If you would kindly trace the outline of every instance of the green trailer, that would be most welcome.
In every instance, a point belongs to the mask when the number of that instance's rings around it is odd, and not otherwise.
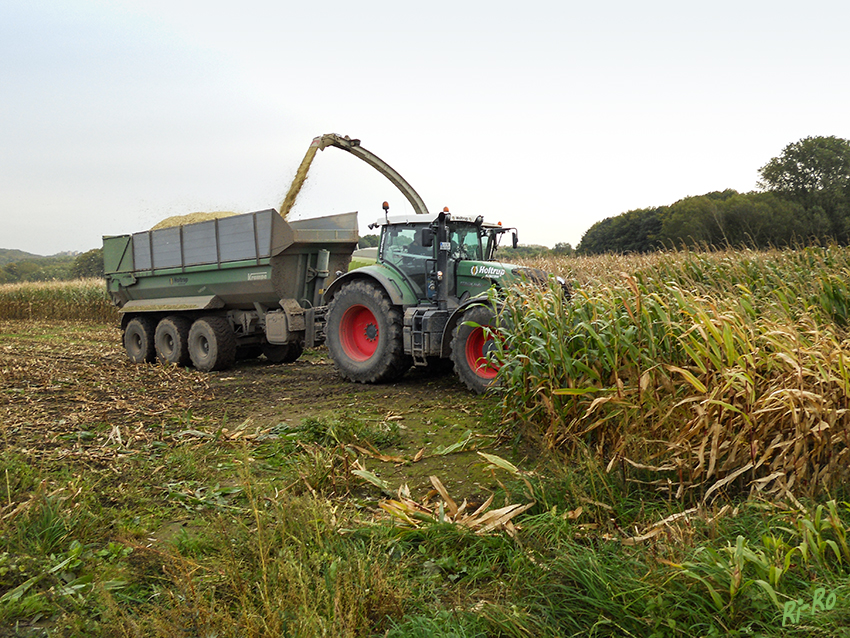
[[[262,355],[275,362],[295,361],[304,349],[323,342],[324,308],[321,304],[325,290],[339,274],[346,272],[359,238],[356,212],[296,221],[286,221],[273,209],[178,226],[103,238],[104,262],[108,293],[121,312],[125,348],[132,362],[192,363],[200,371],[227,369],[236,359]]]

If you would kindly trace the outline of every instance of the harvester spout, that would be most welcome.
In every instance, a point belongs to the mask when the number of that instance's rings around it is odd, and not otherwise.
[[[348,136],[341,136],[337,134],[327,134],[315,138],[311,144],[311,148],[323,150],[329,146],[333,146],[351,153],[377,170],[391,181],[402,193],[410,203],[417,214],[430,214],[423,200],[408,182],[394,169],[373,153],[362,147],[359,139],[352,139]]]

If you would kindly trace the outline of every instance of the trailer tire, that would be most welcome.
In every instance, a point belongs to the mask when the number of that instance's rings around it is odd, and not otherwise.
[[[391,381],[403,375],[412,364],[412,359],[403,352],[403,316],[401,310],[392,304],[390,298],[382,288],[370,281],[356,281],[344,285],[333,298],[328,307],[326,332],[326,343],[335,366],[340,375],[349,380],[362,383],[375,383]]]
[[[164,317],[157,325],[154,340],[156,355],[162,365],[173,364],[184,367],[190,363],[190,357],[188,347],[188,339],[192,323],[188,318],[176,315]]]
[[[493,346],[493,335],[488,333],[487,328],[493,329],[495,322],[494,313],[491,308],[484,306],[473,306],[464,313],[454,330],[451,346],[451,358],[454,363],[455,372],[461,381],[473,392],[480,394],[486,391],[492,384],[498,373],[498,368],[490,364],[486,359],[487,354]]]
[[[303,352],[303,344],[297,341],[291,343],[280,345],[276,345],[265,343],[261,345],[262,353],[270,362],[275,364],[282,363],[291,363],[297,360]]]
[[[151,363],[155,361],[156,357],[154,342],[156,325],[154,318],[146,316],[139,316],[130,320],[124,330],[123,340],[125,348],[131,363]]]
[[[227,319],[220,316],[207,316],[198,319],[193,323],[189,332],[188,343],[188,348],[191,360],[196,369],[203,372],[217,371],[226,369],[232,366],[236,360],[237,343],[235,335]]]

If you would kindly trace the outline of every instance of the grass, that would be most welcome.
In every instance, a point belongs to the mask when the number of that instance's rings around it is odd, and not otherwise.
[[[285,400],[271,422],[238,417],[209,377],[190,370],[125,365],[107,329],[39,320],[3,324],[7,345],[0,346],[0,447],[0,635],[19,636],[645,636],[850,636],[850,506],[845,501],[847,380],[844,276],[850,260],[844,249],[826,248],[787,253],[678,253],[651,257],[566,259],[541,266],[567,275],[574,285],[573,302],[566,306],[557,291],[527,291],[507,301],[502,394],[452,404],[475,415],[479,433],[513,439],[528,458],[512,463],[487,451],[463,455],[464,470],[488,473],[493,500],[483,514],[516,505],[527,509],[485,532],[473,504],[439,484],[432,494],[406,494],[383,481],[388,468],[403,474],[417,450],[398,451],[406,420],[383,419],[353,409],[294,419]],[[463,427],[427,452],[446,467],[472,439]],[[43,343],[71,343],[76,368],[62,368],[63,356],[45,357]],[[386,410],[409,387],[381,388]],[[427,426],[439,431],[449,423],[440,414]],[[60,391],[70,405],[49,402]],[[484,413],[502,415],[494,425]]]

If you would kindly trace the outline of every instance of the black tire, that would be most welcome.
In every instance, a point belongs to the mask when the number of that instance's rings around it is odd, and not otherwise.
[[[236,360],[237,343],[235,335],[227,319],[219,316],[208,316],[195,320],[190,330],[188,340],[188,348],[191,360],[195,368],[204,372],[224,370],[232,366]]]
[[[327,311],[326,344],[337,371],[345,378],[359,383],[374,383],[390,381],[402,376],[412,364],[412,359],[403,352],[403,316],[401,310],[392,304],[386,292],[376,284],[368,281],[356,281],[343,286],[330,303]]]
[[[124,330],[123,340],[125,349],[131,362],[136,364],[154,362],[156,358],[154,342],[155,336],[156,322],[154,318],[146,316],[139,316],[130,320]]]
[[[493,335],[488,335],[484,327],[492,328],[495,324],[494,313],[491,308],[484,306],[472,306],[463,315],[454,330],[451,346],[451,358],[454,364],[455,373],[464,384],[475,393],[481,394],[492,386],[498,370],[487,362],[485,357],[493,345]],[[478,325],[468,325],[469,321]]]
[[[173,364],[180,366],[187,366],[191,362],[188,347],[188,339],[192,321],[185,317],[173,315],[164,318],[157,324],[154,342],[157,359],[164,365]]]
[[[291,363],[297,360],[303,352],[303,345],[300,341],[281,345],[276,345],[265,343],[261,346],[262,354],[272,363]]]

